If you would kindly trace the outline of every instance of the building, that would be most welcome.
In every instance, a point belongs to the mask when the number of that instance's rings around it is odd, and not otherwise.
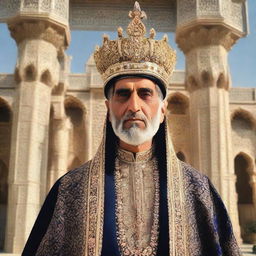
[[[70,29],[97,30],[115,30],[117,26],[127,27],[127,13],[131,8],[133,1],[73,0],[2,0],[0,4],[0,21],[8,23],[10,34],[17,43],[18,53],[15,74],[0,74],[0,248],[9,253],[20,253],[29,234],[32,226],[47,192],[57,178],[68,170],[81,164],[91,158],[99,145],[106,111],[102,89],[102,81],[92,58],[88,61],[85,74],[70,74],[70,58],[64,53],[70,42]],[[247,12],[245,0],[178,0],[169,0],[149,1],[143,0],[139,2],[150,18],[146,27],[153,26],[157,31],[176,32],[176,42],[186,57],[186,71],[175,71],[169,85],[168,104],[168,121],[178,157],[207,174],[221,195],[229,211],[237,237],[246,239],[244,228],[246,223],[256,219],[256,88],[230,88],[230,76],[227,57],[231,48],[239,39],[247,34]]]

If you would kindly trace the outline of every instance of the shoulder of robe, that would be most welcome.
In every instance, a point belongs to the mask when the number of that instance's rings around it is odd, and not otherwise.
[[[60,186],[64,187],[75,186],[78,184],[84,183],[87,178],[90,166],[91,160],[78,167],[69,171],[59,179],[60,185]]]
[[[188,164],[183,162],[181,162],[182,170],[184,176],[185,182],[185,187],[188,193],[190,191],[196,195],[200,195],[205,194],[205,193],[210,194],[210,185],[209,178],[205,175]]]

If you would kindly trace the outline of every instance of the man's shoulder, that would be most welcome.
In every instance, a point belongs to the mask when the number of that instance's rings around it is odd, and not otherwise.
[[[208,191],[210,190],[209,183],[209,178],[205,175],[187,163],[181,162],[182,170],[185,180],[186,184],[186,188],[190,190],[201,192],[206,190]]]

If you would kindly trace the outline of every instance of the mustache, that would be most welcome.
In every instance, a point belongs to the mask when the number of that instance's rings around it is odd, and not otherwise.
[[[124,122],[127,120],[132,119],[139,119],[145,122],[146,124],[148,121],[148,120],[146,116],[142,113],[128,111],[122,118],[121,121]]]

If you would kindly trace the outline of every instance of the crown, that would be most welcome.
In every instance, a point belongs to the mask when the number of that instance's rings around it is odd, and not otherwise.
[[[135,2],[133,11],[129,11],[129,17],[132,19],[127,28],[127,33],[128,37],[123,37],[123,30],[120,26],[117,30],[118,36],[117,40],[110,40],[107,35],[103,35],[103,43],[101,47],[97,46],[94,53],[94,57],[96,66],[102,77],[104,83],[104,87],[106,87],[109,81],[117,76],[128,75],[147,75],[156,78],[165,87],[165,91],[176,62],[176,52],[168,45],[168,38],[166,34],[161,40],[154,40],[156,34],[155,29],[151,28],[148,39],[146,36],[145,38],[146,29],[141,19],[146,18],[146,13],[140,9],[139,3]]]

